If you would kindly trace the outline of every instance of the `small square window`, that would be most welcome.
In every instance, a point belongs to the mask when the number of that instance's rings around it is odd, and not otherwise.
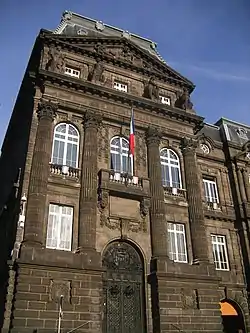
[[[114,81],[114,89],[124,92],[127,92],[128,89],[128,85],[124,83],[116,81]]]
[[[66,66],[65,69],[65,74],[75,77],[79,78],[80,76],[80,70],[79,70],[69,67]]]
[[[229,270],[229,263],[227,249],[226,241],[226,237],[222,235],[211,235],[212,245],[214,262],[216,270]]]
[[[171,101],[169,97],[164,96],[160,96],[160,100],[162,104],[169,105],[171,105]]]

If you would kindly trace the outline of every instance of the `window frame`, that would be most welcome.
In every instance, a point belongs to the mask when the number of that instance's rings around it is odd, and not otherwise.
[[[66,65],[65,67],[64,74],[72,77],[79,78],[80,78],[81,72],[80,70]],[[77,74],[76,76],[73,72],[74,71],[79,73]],[[71,73],[66,71],[68,70],[72,71]]]
[[[133,155],[131,154],[129,154],[129,140],[126,138],[122,136],[115,136],[111,138],[110,143],[110,169],[118,173],[125,173],[132,174],[133,176],[134,166],[134,162]],[[118,170],[112,168],[112,154],[119,155],[120,163],[121,168]],[[123,157],[125,157],[129,160],[131,168],[130,172],[127,170],[123,171]],[[112,151],[115,145],[111,142],[116,139],[119,139],[119,144],[121,145],[118,147],[116,148],[121,150],[118,152],[114,150]],[[123,147],[123,142],[126,142],[127,144],[127,148],[125,147]],[[125,151],[126,151],[126,153],[122,152]]]
[[[167,96],[161,95],[159,95],[160,100],[161,104],[166,105],[172,106],[171,105],[171,98]],[[166,100],[167,98],[169,102],[164,101]]]
[[[73,206],[51,203],[49,204],[48,213],[47,225],[46,238],[46,248],[50,249],[66,251],[72,251],[73,239],[73,233],[74,213],[74,208]],[[62,234],[62,217],[70,217],[71,219],[70,234],[70,245],[68,248],[59,246],[61,241],[63,240],[61,238]],[[48,239],[51,239],[52,242],[53,240],[53,225],[55,222],[52,220],[50,220],[51,216],[55,216],[58,220],[57,222],[58,224],[56,234],[56,246],[52,246],[48,245]],[[63,212],[64,207],[65,208],[71,209],[71,214],[67,214],[63,213]],[[56,207],[59,209],[59,213],[54,211],[54,212],[50,210],[52,210],[52,206]],[[50,228],[49,224],[51,223],[51,231],[52,233],[51,238],[48,237],[48,235]]]
[[[219,197],[218,188],[217,184],[216,179],[209,179],[205,177],[203,177],[203,183],[204,193],[205,201],[208,203],[218,203],[220,202]],[[213,197],[211,193],[212,193],[211,188],[212,185],[214,185],[216,197]],[[208,185],[208,191],[209,196],[206,196],[206,190],[205,183],[209,184]],[[211,199],[212,200],[207,200],[207,198]],[[216,199],[215,201],[212,199]]]
[[[60,122],[54,127],[53,138],[52,150],[51,157],[51,164],[59,165],[64,166],[68,166],[77,169],[79,165],[79,159],[80,139],[80,134],[78,130],[73,124],[64,122]],[[54,158],[55,140],[62,142],[64,142],[63,159],[63,163],[61,164],[53,162]],[[75,166],[69,165],[66,164],[67,160],[67,156],[68,146],[69,143],[76,146],[77,148]],[[62,125],[66,125],[66,129],[65,133],[63,133],[57,132],[57,128],[58,128]],[[69,134],[69,130],[70,126],[74,128],[77,132],[77,136],[76,136]],[[58,138],[57,139],[56,134],[63,135],[66,137],[64,139]],[[75,138],[76,139],[77,137],[77,142],[71,141],[70,142],[69,137]]]
[[[182,189],[182,181],[181,168],[180,159],[177,153],[173,150],[169,148],[164,148],[160,149],[160,158],[162,177],[162,181],[163,187],[177,188]],[[178,169],[179,181],[179,187],[173,186],[173,179],[171,171],[172,171],[172,168]],[[164,178],[163,175],[163,166],[168,168],[169,177],[169,181],[170,185],[167,185],[167,173],[164,173]],[[174,154],[176,157],[176,159],[174,159],[170,158],[170,152]],[[168,157],[162,156],[162,152],[165,151],[167,151]],[[171,163],[171,161],[176,161],[174,162],[178,164]]]
[[[167,223],[168,243],[168,252],[169,258],[175,262],[182,263],[188,263],[188,252],[187,245],[186,232],[186,228],[185,224],[181,223],[177,223],[169,222]],[[177,246],[180,245],[180,241],[184,243],[182,245],[184,249],[184,252],[181,252],[179,247]],[[171,249],[172,251],[169,250],[172,246],[171,237],[174,237],[174,249]],[[181,237],[178,243],[178,235],[183,235],[183,237]],[[180,259],[180,256],[185,256],[185,259],[183,260]],[[179,228],[176,228],[181,226],[182,230],[176,230]],[[173,229],[171,228],[173,225]],[[175,260],[174,258],[175,255]]]
[[[214,264],[216,270],[225,271],[229,271],[230,269],[229,259],[227,243],[226,237],[225,235],[217,234],[212,233],[211,236],[212,251]],[[225,261],[222,261],[219,254],[220,253],[219,248],[219,244],[224,250],[224,257]],[[227,267],[225,268],[221,267],[224,263]],[[223,242],[217,240],[219,238],[223,239]],[[215,252],[214,248],[216,248],[217,256],[216,255],[215,257]],[[213,237],[217,239],[214,241]],[[220,260],[216,260],[216,257],[218,258]]]
[[[126,93],[128,92],[128,84],[118,80],[114,80],[113,84],[113,88],[118,91],[120,91]],[[122,88],[122,84],[125,88],[125,89]]]

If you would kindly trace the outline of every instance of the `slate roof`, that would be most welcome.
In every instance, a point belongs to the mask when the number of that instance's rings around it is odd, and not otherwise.
[[[157,44],[150,40],[128,32],[124,30],[105,24],[101,21],[96,20],[86,17],[80,15],[69,11],[65,11],[62,15],[61,21],[57,28],[52,32],[55,34],[60,34],[70,36],[78,36],[103,37],[111,36],[116,37],[124,37],[129,39],[140,47],[148,52],[153,55],[164,63],[165,63],[164,59],[160,55],[157,50]]]
[[[218,126],[206,123],[204,123],[204,125],[202,129],[197,133],[198,136],[203,134],[208,137],[215,141],[219,142],[223,141],[221,139],[220,132],[220,128]]]
[[[233,121],[225,118],[222,118],[217,121],[215,125],[219,126],[223,134],[225,140],[241,146],[247,142],[250,141],[250,126]]]

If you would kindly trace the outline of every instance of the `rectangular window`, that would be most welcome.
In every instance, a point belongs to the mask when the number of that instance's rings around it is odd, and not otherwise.
[[[187,261],[187,251],[186,246],[185,231],[185,227],[183,224],[169,223],[168,224],[168,237],[169,255],[170,259],[176,262],[181,262],[186,263]]]
[[[73,214],[73,207],[59,205],[53,204],[49,204],[49,213],[47,229],[47,233],[46,246],[47,248],[71,251],[72,236]]]
[[[212,242],[213,256],[216,270],[229,270],[229,264],[227,250],[226,241],[226,237],[221,235],[211,235]]]
[[[169,97],[164,96],[160,96],[160,100],[162,104],[171,105],[171,102]]]
[[[127,92],[128,88],[128,85],[127,84],[116,81],[114,81],[114,89],[124,92]]]
[[[80,76],[80,70],[79,70],[69,67],[66,66],[65,69],[65,74],[75,77],[79,78]]]
[[[203,179],[204,190],[205,194],[205,198],[206,202],[217,203],[219,203],[219,200],[217,186],[216,181],[214,180]]]

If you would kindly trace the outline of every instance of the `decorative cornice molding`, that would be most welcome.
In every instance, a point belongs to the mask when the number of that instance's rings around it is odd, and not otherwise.
[[[88,92],[99,96],[104,99],[112,99],[116,102],[120,102],[126,105],[132,105],[135,107],[148,110],[163,115],[161,116],[172,118],[182,122],[190,123],[194,125],[194,131],[202,126],[204,118],[193,114],[188,113],[170,106],[161,105],[150,100],[141,97],[128,94],[121,93],[113,89],[94,84],[90,82],[77,79],[60,74],[56,73],[48,72],[44,70],[40,69],[38,73],[37,79],[43,80],[44,84],[55,84],[59,87],[65,88],[66,87],[70,90],[74,91],[76,90],[80,92]],[[31,72],[29,76],[33,76],[36,74]]]
[[[40,37],[46,45],[50,45],[61,46],[61,47],[79,54],[84,54],[88,56],[108,63],[112,63],[117,66],[117,65],[133,71],[139,72],[150,77],[153,75],[159,80],[173,84],[179,87],[188,89],[190,94],[192,92],[195,86],[187,79],[183,77],[172,69],[168,68],[166,64],[156,58],[154,59],[152,55],[148,54],[132,43],[125,38],[115,38],[109,37],[99,39],[99,44],[109,43],[112,42],[116,45],[128,46],[132,49],[137,53],[140,53],[140,57],[143,59],[147,59],[149,63],[155,64],[159,68],[158,71],[152,71],[148,66],[144,67],[139,67],[133,64],[119,59],[115,59],[108,55],[104,53],[98,53],[93,50],[83,48],[83,45],[90,46],[92,42],[93,45],[97,43],[97,38],[88,37],[82,38],[83,37],[76,38],[78,37],[67,38],[68,41],[62,40],[65,36],[60,36],[49,34],[44,33]],[[82,44],[77,45],[78,41]],[[166,74],[161,74],[165,71]]]

